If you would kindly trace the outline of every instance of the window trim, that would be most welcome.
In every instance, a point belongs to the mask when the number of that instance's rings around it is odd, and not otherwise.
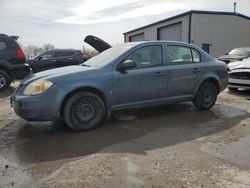
[[[202,63],[202,57],[200,52],[196,49],[195,48],[191,48],[192,58],[192,64],[195,63]],[[199,62],[194,62],[193,53],[193,51],[196,51],[199,57],[200,62],[199,60]]]

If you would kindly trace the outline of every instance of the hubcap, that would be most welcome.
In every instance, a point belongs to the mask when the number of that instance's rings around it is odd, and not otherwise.
[[[5,78],[1,75],[0,76],[0,88],[3,88],[5,86],[6,82]]]
[[[76,104],[73,110],[73,111],[75,118],[76,118],[81,121],[87,122],[91,120],[95,117],[96,111],[95,107],[92,102],[84,101],[80,101],[80,102]]]
[[[204,97],[202,97],[204,102],[206,103],[210,103],[213,99],[213,94],[211,90],[206,90],[205,92],[204,90],[203,96]]]

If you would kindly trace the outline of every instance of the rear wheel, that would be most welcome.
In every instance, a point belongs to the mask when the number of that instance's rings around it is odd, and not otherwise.
[[[64,112],[64,119],[67,125],[71,128],[76,131],[82,131],[91,129],[95,128],[100,125],[100,124],[104,117],[105,113],[105,107],[104,103],[100,97],[95,94],[88,92],[79,92],[74,95],[67,101],[63,110]]]
[[[205,82],[207,83],[202,84],[199,89],[193,102],[197,110],[207,110],[211,108],[212,108],[216,101],[218,92],[216,87],[215,84],[214,84],[210,82]]]
[[[3,91],[8,88],[11,83],[11,78],[10,78],[9,74],[8,74],[4,71],[0,70],[0,91]]]

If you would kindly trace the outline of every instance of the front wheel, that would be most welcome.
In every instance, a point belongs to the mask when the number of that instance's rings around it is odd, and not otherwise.
[[[95,94],[88,92],[79,92],[72,96],[66,103],[63,110],[64,112],[64,119],[67,125],[71,128],[76,131],[82,131],[91,129],[95,128],[101,124],[99,123],[103,120],[105,113],[105,107],[104,103],[100,97]]]
[[[217,99],[217,96],[218,92],[216,87],[215,84],[214,84],[210,82],[205,82],[207,83],[202,84],[199,89],[193,102],[197,110],[207,110],[213,107]]]

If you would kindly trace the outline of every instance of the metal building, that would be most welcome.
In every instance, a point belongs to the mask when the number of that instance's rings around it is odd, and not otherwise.
[[[168,40],[181,41],[191,43],[201,48],[207,52],[214,57],[217,57],[226,53],[230,51],[231,49],[239,47],[246,47],[250,46],[250,17],[236,12],[226,12],[204,11],[192,10],[157,22],[123,33],[125,42],[139,41],[146,40]]]

